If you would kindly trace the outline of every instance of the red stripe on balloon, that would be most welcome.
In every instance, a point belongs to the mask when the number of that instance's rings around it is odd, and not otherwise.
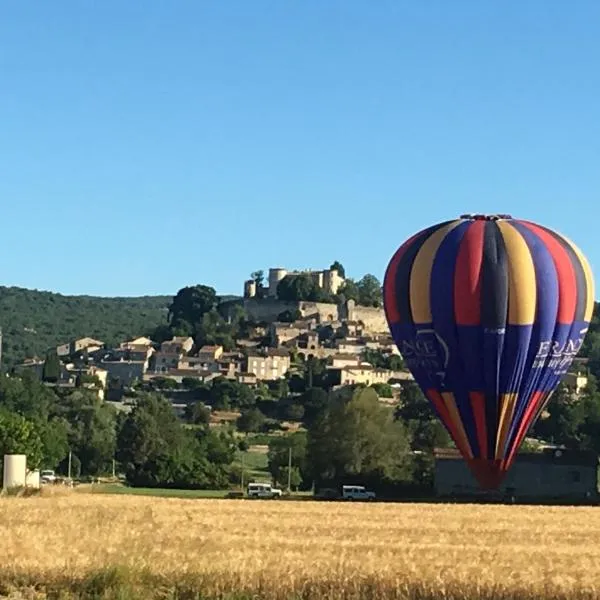
[[[524,412],[516,434],[514,440],[514,442],[508,456],[504,462],[503,466],[507,471],[512,464],[519,448],[524,439],[541,403],[544,401],[549,392],[537,391],[533,393],[533,394]]]
[[[483,258],[483,252],[485,225],[485,221],[474,221],[468,228],[461,242],[457,257],[454,280],[454,310],[457,325],[479,325],[481,317],[481,273]]]
[[[384,277],[383,291],[384,297],[384,309],[389,325],[400,322],[400,315],[396,295],[396,276],[399,263],[405,253],[414,240],[424,232],[420,231],[411,237],[400,246],[390,261]]]
[[[455,425],[451,418],[442,396],[438,390],[431,388],[426,390],[426,396],[434,405],[438,412],[443,422],[447,427],[454,442],[461,453],[466,458],[469,454],[469,450],[463,443]]]
[[[531,231],[541,240],[548,250],[552,257],[557,271],[559,290],[559,303],[558,308],[557,323],[566,324],[572,323],[575,317],[577,302],[577,283],[574,269],[568,253],[558,240],[535,224],[527,221],[517,221]]]

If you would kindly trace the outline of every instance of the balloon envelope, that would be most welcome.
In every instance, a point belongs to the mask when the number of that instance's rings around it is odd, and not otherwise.
[[[384,308],[392,336],[408,367],[482,487],[497,488],[509,469],[528,430],[544,408],[552,392],[559,384],[582,345],[594,308],[594,283],[590,266],[581,251],[570,241],[544,226],[505,216],[462,215],[459,219],[439,223],[417,233],[399,248],[389,263],[384,280]]]

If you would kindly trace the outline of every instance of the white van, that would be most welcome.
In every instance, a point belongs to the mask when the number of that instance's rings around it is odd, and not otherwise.
[[[342,498],[346,500],[375,500],[376,496],[374,492],[365,490],[367,489],[363,486],[351,485],[344,485],[342,489]]]
[[[249,498],[268,498],[281,497],[283,492],[280,489],[272,487],[270,483],[249,483],[247,490],[247,494]]]

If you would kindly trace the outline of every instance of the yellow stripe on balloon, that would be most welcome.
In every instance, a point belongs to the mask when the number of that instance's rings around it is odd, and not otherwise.
[[[595,303],[595,284],[593,274],[589,262],[578,246],[569,239],[562,235],[561,234],[562,239],[571,247],[581,263],[584,272],[586,283],[586,306],[584,314],[584,320],[587,322],[591,321]]]
[[[498,221],[497,224],[502,234],[506,249],[508,268],[509,289],[508,294],[508,325],[532,325],[535,321],[537,297],[535,268],[533,258],[525,240],[518,230],[505,221]]]
[[[473,458],[472,450],[468,439],[464,429],[462,420],[459,413],[453,393],[449,392],[442,392],[441,395],[448,410],[448,414],[454,425],[456,432],[468,453],[467,458]]]
[[[410,304],[413,321],[415,323],[430,323],[432,318],[430,294],[431,274],[434,260],[437,252],[443,240],[449,232],[462,222],[461,220],[455,220],[434,232],[423,244],[419,250],[414,260],[409,281],[410,291]]]
[[[503,448],[504,448],[514,413],[517,397],[517,393],[512,393],[510,394],[502,394],[500,397],[501,411],[498,426],[498,435],[495,448],[495,458],[499,459],[503,458]]]

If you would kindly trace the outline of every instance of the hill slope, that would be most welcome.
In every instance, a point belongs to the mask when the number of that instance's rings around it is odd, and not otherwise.
[[[28,356],[36,355],[43,357],[48,348],[80,337],[89,336],[111,343],[147,333],[157,325],[166,323],[168,306],[172,300],[172,296],[154,296],[118,298],[107,298],[88,296],[66,296],[56,293],[0,286],[0,326],[3,330],[3,364],[8,367]]]

